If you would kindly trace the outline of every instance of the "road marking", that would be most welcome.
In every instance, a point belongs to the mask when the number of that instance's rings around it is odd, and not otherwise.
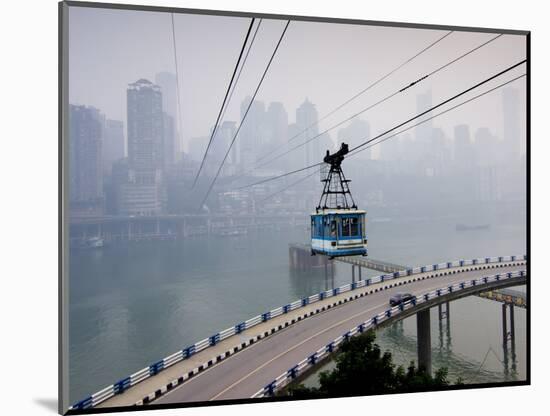
[[[377,306],[361,312],[354,315],[337,323],[336,323],[320,332],[316,333],[315,335],[311,336],[285,351],[279,354],[263,364],[263,365],[257,368],[232,384],[210,399],[209,398],[209,402],[214,400],[246,379],[274,361],[278,359],[289,352],[295,349],[314,338],[344,323],[357,317],[380,307],[384,305],[383,303]],[[477,274],[478,270],[473,270],[474,274]],[[396,289],[397,287],[392,288],[387,290],[392,291],[391,289]],[[388,293],[385,290],[384,293]],[[422,289],[426,290],[427,288]],[[417,291],[421,289],[417,289]]]
[[[215,399],[246,379],[274,361],[278,359],[289,352],[295,349],[314,338],[342,324],[359,316],[367,313],[384,305],[385,304],[381,304],[369,309],[363,311],[341,321],[336,323],[329,327],[313,335],[290,348],[274,357],[256,369],[232,384],[228,387],[210,399],[209,401],[215,400]]]
[[[314,335],[285,351],[270,360],[263,365],[234,383],[210,399],[209,401],[215,400],[218,397],[258,371],[275,360],[312,339],[322,334],[347,321],[355,318],[372,310],[384,305],[384,302],[374,307],[354,315],[337,323]],[[212,366],[197,374],[172,390],[165,393],[161,398],[165,398],[175,391],[179,391],[181,387],[184,387],[208,372],[223,365],[230,358],[236,354],[232,354],[232,355]],[[479,273],[483,274],[486,271],[482,269],[475,269],[473,270],[465,271],[461,270],[455,275],[442,275],[437,277],[443,278],[448,277],[444,280],[455,280],[448,278],[460,276],[463,278],[467,275],[474,275],[471,277],[476,277]],[[396,289],[401,288],[401,286],[396,286],[390,289],[384,290],[377,293],[373,293],[370,296],[371,300],[373,295],[389,294]],[[411,290],[411,293],[424,292],[430,289],[431,285],[429,284],[425,287],[419,288],[415,290]],[[237,352],[246,351],[257,345],[266,338],[262,338],[246,348]],[[428,279],[424,281],[420,280],[414,282],[410,284],[425,282],[423,283],[432,283],[432,279]],[[293,324],[282,330],[275,333],[275,334],[279,334],[287,329],[293,328]],[[380,282],[370,285],[374,288],[379,285],[382,285],[386,282]],[[508,269],[516,266],[506,265],[504,268]],[[400,278],[405,280],[410,276],[404,276]],[[327,309],[324,313],[330,312],[333,309]],[[364,287],[358,288],[356,290],[367,288],[365,285]],[[433,282],[439,282],[439,279],[435,279]],[[339,306],[343,306],[346,304],[341,304]],[[321,314],[317,314],[313,316],[318,316]],[[423,273],[427,274],[428,272]]]

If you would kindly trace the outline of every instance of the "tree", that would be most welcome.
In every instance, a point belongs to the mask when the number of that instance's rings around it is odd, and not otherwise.
[[[388,351],[383,353],[375,342],[375,332],[371,330],[366,333],[344,342],[336,356],[336,369],[323,372],[319,375],[320,388],[307,388],[302,385],[292,386],[287,389],[286,394],[296,398],[311,398],[356,396],[395,393],[399,393],[439,389],[449,385],[447,378],[447,368],[440,368],[433,377],[422,368],[416,368],[412,361],[406,371],[402,366],[396,367],[392,359],[392,354]]]

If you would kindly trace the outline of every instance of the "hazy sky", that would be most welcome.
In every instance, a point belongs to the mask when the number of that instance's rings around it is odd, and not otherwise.
[[[292,21],[256,99],[267,102],[282,101],[292,123],[295,119],[295,109],[307,98],[314,103],[322,116],[442,36],[447,31],[325,23],[300,22]],[[96,106],[110,118],[123,120],[126,126],[126,85],[142,77],[154,81],[156,73],[164,71],[175,72],[170,13],[70,7],[69,55],[70,102]],[[215,120],[251,19],[245,18],[174,14],[181,96],[184,150],[191,137],[207,135]],[[431,89],[434,104],[488,77],[525,58],[525,37],[517,35],[505,35],[492,43],[361,116],[371,124],[371,134],[376,134],[416,114],[416,95]],[[366,107],[491,38],[495,34],[456,32],[322,123],[321,130]],[[241,100],[253,93],[286,21],[264,20],[226,115],[226,120],[239,120]],[[502,139],[501,90],[496,92],[434,121],[434,126],[443,128],[450,138],[455,124],[468,123],[474,133],[476,128],[485,126]],[[478,92],[525,72],[524,65],[487,85]],[[521,92],[521,108],[525,108],[525,78],[512,84]],[[521,121],[522,133],[525,127],[524,113]],[[335,139],[338,128],[330,134]]]

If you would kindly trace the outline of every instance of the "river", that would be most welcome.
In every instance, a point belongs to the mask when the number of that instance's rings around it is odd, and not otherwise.
[[[74,402],[170,354],[210,335],[260,313],[331,287],[349,283],[351,274],[349,265],[337,265],[334,282],[326,281],[323,269],[301,272],[289,269],[288,244],[292,242],[307,242],[309,232],[303,228],[289,228],[265,233],[253,232],[237,237],[217,237],[199,236],[178,241],[123,243],[87,250],[70,250],[69,362],[70,380],[70,401]],[[526,249],[526,215],[524,202],[512,204],[490,204],[450,208],[443,214],[414,214],[382,209],[368,210],[369,257],[410,266],[437,263],[454,259],[516,254],[524,254]],[[516,364],[512,370],[503,364],[500,304],[476,297],[470,297],[451,303],[450,340],[445,336],[440,344],[438,321],[432,314],[432,336],[434,367],[448,366],[452,382],[458,375],[466,382],[485,382],[525,378],[526,330],[526,311],[516,307]],[[416,354],[416,331],[414,317],[379,332],[377,341],[383,348],[392,350],[396,363],[407,364]],[[490,229],[458,231],[454,228],[460,223],[490,224]],[[369,271],[364,277],[380,274]]]

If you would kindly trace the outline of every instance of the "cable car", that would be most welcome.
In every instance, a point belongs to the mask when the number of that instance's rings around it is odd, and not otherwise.
[[[315,213],[311,213],[311,246],[312,254],[322,254],[331,257],[361,255],[367,255],[366,216],[366,211],[358,209],[349,190],[349,184],[350,180],[346,179],[341,168],[341,164],[349,150],[347,144],[342,143],[341,149],[332,155],[327,151],[324,161],[331,166],[326,178],[322,180],[324,184],[323,192]]]

